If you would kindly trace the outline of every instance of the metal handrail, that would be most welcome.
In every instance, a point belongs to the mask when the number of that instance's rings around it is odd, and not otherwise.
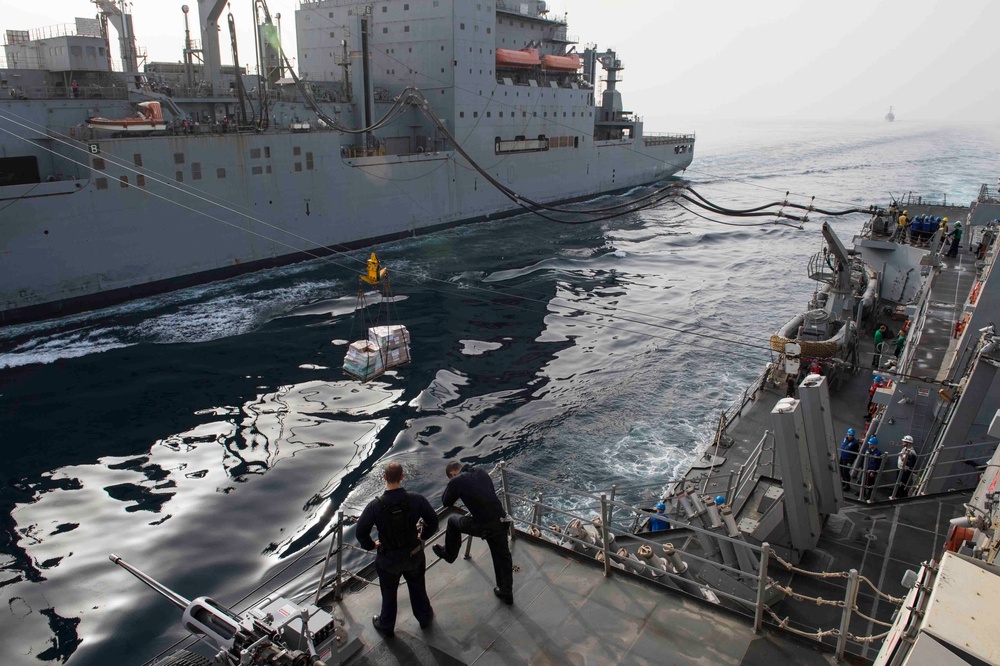
[[[544,504],[540,497],[534,500],[511,491],[510,487],[505,483],[502,490],[509,506],[511,498],[531,507],[530,518],[512,517],[514,522],[534,528],[565,547],[569,544],[577,544],[592,552],[603,553],[605,575],[610,575],[612,567],[654,573],[648,578],[655,583],[660,583],[659,578],[666,575],[682,589],[693,584],[698,589],[734,603],[737,611],[742,608],[753,609],[753,628],[756,634],[760,632],[765,620],[767,587],[773,582],[767,573],[771,555],[770,545],[765,542],[761,547],[683,522],[683,529],[708,534],[713,538],[728,541],[759,554],[759,567],[756,573],[749,572],[687,552],[683,554],[686,561],[706,563],[757,584],[756,598],[752,603],[746,599],[692,580],[669,570],[652,566],[641,558],[631,557],[626,560],[610,552],[610,533],[616,537],[626,535],[637,543],[660,549],[664,544],[647,539],[605,519],[610,514],[609,507],[614,505],[639,516],[652,514],[639,508],[608,500],[606,494],[602,496],[601,510],[602,520],[600,544],[585,541],[565,532],[556,532],[541,522],[543,511],[551,511],[589,523],[591,519],[571,510]],[[868,645],[865,641],[855,640],[847,631],[857,602],[859,574],[855,569],[847,574],[835,651],[838,658],[842,658],[848,647],[848,640],[853,645]],[[511,477],[520,477],[568,492],[593,498],[591,493],[568,488],[560,484],[522,472],[508,469],[501,463],[502,475],[506,481]]]

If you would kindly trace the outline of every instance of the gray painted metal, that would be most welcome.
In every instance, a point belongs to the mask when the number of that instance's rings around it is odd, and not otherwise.
[[[775,448],[782,473],[782,487],[784,491],[784,508],[791,546],[799,554],[816,546],[820,533],[820,520],[809,455],[802,409],[799,400],[787,398],[778,402],[772,411],[775,434]]]
[[[126,117],[133,115],[128,100],[57,99],[41,90],[28,98],[0,100],[1,149],[6,156],[36,156],[43,183],[0,187],[0,244],[6,253],[0,268],[0,321],[25,308],[185,278],[198,282],[243,266],[303,259],[304,253],[331,250],[521,211],[451,151],[428,120],[412,108],[377,133],[354,138],[325,127],[294,90],[276,93],[256,133],[220,132],[222,118],[237,109],[233,97],[173,99],[196,122],[185,135],[175,114],[171,134],[157,136],[99,137],[83,133],[87,116]],[[493,176],[522,195],[545,203],[578,199],[659,181],[687,167],[692,162],[694,135],[646,136],[640,119],[622,112],[616,119],[631,135],[596,141],[597,110],[592,85],[577,74],[536,72],[517,81],[497,74],[495,48],[520,48],[543,33],[553,35],[546,48],[564,54],[566,24],[534,15],[526,26],[486,3],[463,0],[378,3],[371,14],[358,15],[365,6],[343,0],[303,2],[296,14],[300,68],[324,112],[346,126],[364,126],[366,103],[373,105],[372,118],[381,118],[404,85],[414,84],[430,98],[434,112],[478,163],[495,164],[494,139],[546,136],[549,150],[507,156]],[[368,23],[370,57],[343,59],[342,39],[357,53],[362,17]],[[204,22],[217,14],[218,2],[199,0]],[[370,82],[366,87],[357,59],[370,66]],[[308,123],[308,133],[291,131],[295,120]],[[203,40],[206,58],[219,45]],[[215,91],[220,80],[211,75],[206,85]]]
[[[803,414],[808,454],[818,501],[818,509],[821,514],[835,514],[843,503],[843,493],[839,474],[837,441],[833,426],[827,377],[811,375],[805,378],[798,388]]]

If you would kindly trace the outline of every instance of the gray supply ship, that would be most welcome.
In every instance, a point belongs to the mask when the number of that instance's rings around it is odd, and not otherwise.
[[[0,325],[48,317],[467,222],[489,219],[659,181],[688,167],[693,157],[694,135],[650,135],[637,115],[624,109],[617,85],[623,65],[614,51],[588,46],[579,53],[564,19],[550,17],[544,1],[444,0],[361,4],[346,0],[303,1],[295,15],[298,73],[286,68],[274,22],[263,2],[254,3],[259,77],[220,63],[227,22],[233,61],[241,63],[232,14],[222,21],[226,0],[198,0],[199,41],[186,36],[182,63],[147,63],[140,73],[132,18],[119,3],[97,0],[99,17],[49,29],[7,32],[0,78]],[[111,36],[117,32],[121,69],[113,69]]]
[[[1000,548],[999,453],[1000,429],[1000,339],[995,324],[1000,303],[1000,271],[996,271],[1000,200],[984,187],[969,208],[913,200],[873,212],[849,246],[824,224],[824,246],[808,263],[807,275],[818,284],[807,310],[771,337],[774,358],[724,413],[705,453],[677,482],[650,486],[580,490],[501,462],[493,471],[510,526],[514,571],[512,606],[488,594],[494,578],[487,545],[469,536],[464,559],[451,566],[428,553],[427,590],[438,615],[423,625],[401,612],[392,637],[371,626],[381,602],[370,553],[353,546],[352,518],[339,511],[329,531],[326,558],[301,556],[268,581],[267,595],[231,610],[208,598],[186,599],[113,554],[111,558],[184,611],[182,625],[189,634],[151,660],[159,666],[293,665],[402,663],[861,664],[1000,664],[1000,645],[992,619],[1000,577],[995,561]]]

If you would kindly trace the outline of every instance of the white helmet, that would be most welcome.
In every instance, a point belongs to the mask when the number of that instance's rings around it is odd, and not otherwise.
[[[911,435],[907,435],[902,438],[902,442],[911,444],[915,441],[914,440]]]

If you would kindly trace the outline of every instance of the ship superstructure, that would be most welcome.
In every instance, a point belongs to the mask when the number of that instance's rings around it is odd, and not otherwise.
[[[648,135],[640,118],[624,110],[617,86],[618,54],[588,46],[580,54],[564,20],[551,18],[544,2],[390,1],[361,5],[343,0],[303,2],[295,15],[298,73],[286,72],[270,14],[259,12],[263,77],[221,66],[225,1],[201,0],[198,4],[201,41],[186,38],[182,64],[150,63],[139,73],[130,17],[111,3],[96,21],[62,31],[82,43],[83,62],[48,59],[43,33],[7,33],[7,69],[0,70],[0,181],[0,324],[45,317],[453,225],[523,212],[491,179],[531,200],[548,203],[578,199],[658,181],[687,167],[693,157],[694,135]],[[86,121],[136,118],[139,102],[159,102],[166,127],[128,132]],[[109,22],[119,31],[123,71],[112,69]],[[514,63],[501,52],[525,53],[526,61]],[[607,72],[602,95],[595,95],[600,71]]]

